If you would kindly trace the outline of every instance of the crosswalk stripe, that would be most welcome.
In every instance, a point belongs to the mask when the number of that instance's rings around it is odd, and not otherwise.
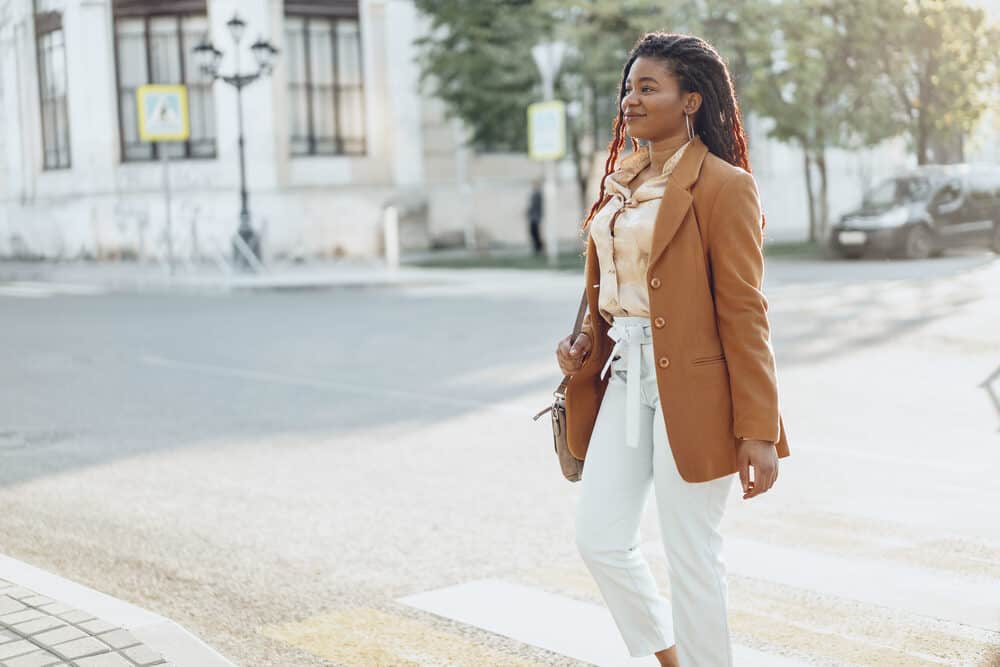
[[[837,554],[818,553],[805,549],[768,544],[736,537],[726,539],[726,560],[731,572],[760,578],[798,588],[841,597],[968,625],[1000,633],[1000,580],[950,576],[937,572],[896,562],[888,563]],[[662,544],[650,542],[643,548],[646,553],[662,552]]]
[[[431,623],[370,607],[353,607],[338,610],[296,622],[266,627],[260,631],[266,636],[283,641],[318,656],[329,659],[344,667],[408,667],[486,665],[498,667],[541,667],[540,663],[506,654],[436,627]]]
[[[610,614],[604,606],[580,601],[527,586],[499,580],[486,579],[473,581],[403,597],[396,601],[417,608],[566,656],[602,667],[622,667],[657,664],[656,657],[630,658]],[[734,662],[742,667],[791,667],[806,664],[799,661],[737,645],[734,649]]]
[[[850,597],[850,591],[811,585],[827,576],[827,570],[806,571],[799,586],[771,580],[772,569],[804,569],[793,555],[769,553],[759,554],[770,561],[762,566],[759,559],[745,560],[736,539],[727,536],[726,558],[729,575],[730,618],[735,652],[750,645],[774,660],[780,655],[798,656],[801,664],[829,664],[831,660],[860,665],[915,665],[992,664],[980,657],[1000,652],[1000,633],[911,611],[904,604],[899,609]],[[599,591],[582,561],[561,563],[516,574],[518,582],[568,596],[583,602],[602,603]],[[647,541],[641,548],[665,597],[669,599],[669,567],[661,542]],[[910,590],[912,597],[919,597],[922,588]],[[991,598],[982,594],[977,598],[985,603]],[[893,563],[885,568],[890,572],[897,566]],[[958,594],[967,594],[969,590],[959,589]]]

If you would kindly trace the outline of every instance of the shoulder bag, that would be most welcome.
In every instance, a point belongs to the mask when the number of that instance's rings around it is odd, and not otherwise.
[[[547,412],[551,412],[551,420],[554,448],[563,474],[566,479],[572,482],[580,481],[584,465],[584,461],[573,456],[569,450],[566,434],[566,421],[565,394],[570,375],[565,375],[562,381],[553,393],[554,399],[553,403],[535,415],[532,419],[536,421]],[[574,343],[580,332],[587,305],[585,289],[580,305],[574,326],[571,339]]]

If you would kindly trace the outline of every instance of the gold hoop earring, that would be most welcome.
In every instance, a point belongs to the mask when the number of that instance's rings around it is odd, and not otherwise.
[[[689,140],[693,139],[694,135],[693,133],[689,114],[685,113],[685,118],[687,129]]]

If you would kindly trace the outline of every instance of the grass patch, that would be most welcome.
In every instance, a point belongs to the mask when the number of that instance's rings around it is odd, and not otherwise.
[[[466,269],[485,268],[494,269],[542,270],[583,271],[585,264],[584,256],[578,251],[566,251],[559,253],[556,267],[550,267],[546,255],[535,256],[533,254],[485,251],[480,253],[444,254],[440,257],[428,257],[404,262],[410,266],[432,268]],[[821,258],[823,253],[819,242],[796,242],[766,243],[764,250],[765,257],[786,257]]]
[[[800,241],[798,242],[789,242],[765,243],[764,250],[765,257],[822,257],[823,253],[822,247],[818,242],[812,241]]]
[[[557,256],[557,263],[555,267],[549,267],[547,256],[521,255],[493,255],[486,253],[456,257],[448,257],[423,259],[407,264],[414,266],[432,268],[490,268],[532,270],[547,270],[552,269],[568,271],[583,271],[585,264],[584,257],[578,251],[561,253]]]

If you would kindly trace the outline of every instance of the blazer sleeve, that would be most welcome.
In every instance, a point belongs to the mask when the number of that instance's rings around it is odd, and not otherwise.
[[[756,439],[776,443],[780,435],[778,394],[775,363],[767,315],[768,303],[762,289],[764,265],[762,215],[756,182],[750,173],[740,170],[722,185],[713,206],[708,237],[709,260],[712,269],[716,316],[729,374],[733,411],[734,436],[741,439]]]

